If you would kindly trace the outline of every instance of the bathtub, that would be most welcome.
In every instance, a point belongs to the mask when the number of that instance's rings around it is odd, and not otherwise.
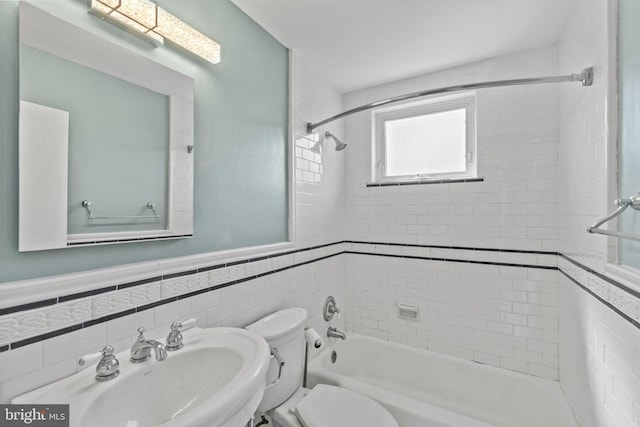
[[[577,427],[576,422],[557,382],[501,369],[373,338],[349,333],[346,341],[330,339],[327,346],[308,365],[307,387],[311,387],[319,383],[338,385],[364,394],[379,402],[394,416],[401,427]],[[336,355],[335,363],[331,361],[334,350]]]

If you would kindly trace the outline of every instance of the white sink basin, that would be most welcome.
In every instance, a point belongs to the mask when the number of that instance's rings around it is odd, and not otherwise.
[[[105,382],[95,382],[95,367],[90,367],[79,373],[13,399],[12,404],[43,404],[70,403],[70,426],[140,427],[149,426],[212,426],[236,427],[243,426],[251,417],[263,397],[266,375],[269,365],[269,350],[266,341],[257,334],[238,328],[214,328],[208,329],[194,328],[184,333],[184,347],[180,350],[168,353],[168,358],[159,363],[153,358],[145,362],[134,364],[130,362],[128,351],[117,354],[120,364],[120,376]]]

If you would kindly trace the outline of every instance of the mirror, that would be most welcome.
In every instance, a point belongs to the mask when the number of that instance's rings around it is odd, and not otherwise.
[[[19,251],[29,251],[84,245],[192,237],[193,230],[193,79],[73,25],[27,3],[20,2],[20,45]]]

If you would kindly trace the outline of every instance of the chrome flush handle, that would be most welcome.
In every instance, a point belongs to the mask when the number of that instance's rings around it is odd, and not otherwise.
[[[282,374],[282,369],[285,365],[285,362],[279,354],[278,349],[274,347],[274,348],[271,349],[271,358],[276,360],[276,362],[278,366],[278,375],[276,379],[275,379],[270,383],[265,386],[265,391],[268,390],[277,384],[278,384],[281,378]]]

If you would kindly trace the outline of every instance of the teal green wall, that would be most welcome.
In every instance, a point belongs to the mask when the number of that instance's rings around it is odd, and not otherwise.
[[[195,82],[195,142],[194,239],[86,247],[24,253],[18,252],[18,73],[18,1],[0,1],[0,147],[0,282],[54,275],[145,261],[287,241],[288,228],[287,173],[288,88],[288,51],[228,0],[206,0],[158,1],[159,5],[213,38],[222,45],[222,63],[215,65],[188,56],[176,49],[165,47],[155,49],[134,37],[88,14],[85,0],[42,1],[44,7],[69,21],[119,42],[123,45],[194,78]]]

